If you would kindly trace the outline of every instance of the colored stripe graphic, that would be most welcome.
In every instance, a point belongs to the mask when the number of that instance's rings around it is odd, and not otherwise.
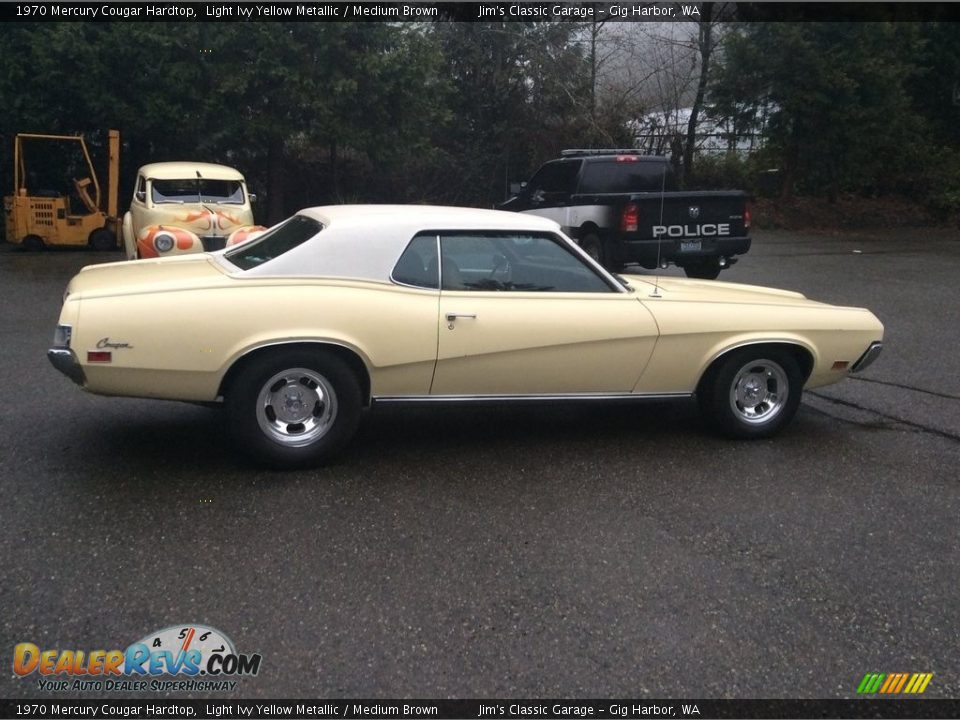
[[[917,679],[911,694],[920,694],[925,691],[932,678],[933,674],[931,673],[916,674]]]
[[[933,677],[933,673],[866,673],[857,688],[857,694],[923,694]]]
[[[864,677],[859,687],[857,692],[861,694],[871,694],[876,693],[879,689],[881,684],[886,677],[886,675],[881,673],[867,673]]]

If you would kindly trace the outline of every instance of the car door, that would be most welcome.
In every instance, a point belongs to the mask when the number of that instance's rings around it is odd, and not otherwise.
[[[630,393],[649,359],[658,334],[654,318],[632,293],[625,292],[589,265],[559,237],[546,232],[441,232],[441,282],[438,357],[430,394],[436,396],[532,396],[615,394]]]
[[[569,228],[570,198],[576,186],[576,181],[582,161],[578,160],[561,160],[550,162],[541,167],[528,183],[519,197],[520,202],[517,209],[548,218],[558,223],[564,228]]]

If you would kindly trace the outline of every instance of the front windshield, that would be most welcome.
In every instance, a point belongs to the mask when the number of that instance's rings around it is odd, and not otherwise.
[[[196,178],[168,179],[164,180],[154,179],[152,183],[152,201],[156,204],[173,203],[177,204],[194,203],[232,204],[242,205],[245,201],[243,187],[241,181],[231,180],[219,180]]]
[[[296,215],[283,223],[270,229],[258,238],[239,245],[237,249],[226,253],[225,258],[242,270],[248,270],[274,259],[312,238],[323,229],[323,225],[314,219],[301,215]]]

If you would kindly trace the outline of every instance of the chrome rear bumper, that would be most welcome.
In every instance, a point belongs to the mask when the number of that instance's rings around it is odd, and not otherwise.
[[[78,385],[82,387],[85,383],[85,376],[82,368],[74,352],[68,348],[52,348],[48,350],[47,355],[51,363],[56,369]]]

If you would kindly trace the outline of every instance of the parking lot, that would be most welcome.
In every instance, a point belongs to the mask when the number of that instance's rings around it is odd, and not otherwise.
[[[96,397],[81,393],[45,359],[67,280],[84,264],[119,259],[121,254],[0,250],[0,499],[0,650],[10,661],[17,642],[62,649],[120,649],[156,630],[181,623],[202,623],[222,630],[241,652],[262,654],[262,670],[222,697],[852,697],[866,672],[933,672],[925,697],[960,696],[957,630],[960,625],[960,352],[960,238],[955,231],[916,229],[833,236],[757,231],[752,251],[720,279],[799,290],[818,300],[870,307],[886,325],[885,353],[862,377],[807,393],[795,423],[776,440],[738,443],[704,434],[693,404],[374,410],[340,462],[320,470],[277,474],[251,469],[231,451],[220,411],[183,404]],[[43,697],[35,674],[22,680],[7,670],[0,697]]]

